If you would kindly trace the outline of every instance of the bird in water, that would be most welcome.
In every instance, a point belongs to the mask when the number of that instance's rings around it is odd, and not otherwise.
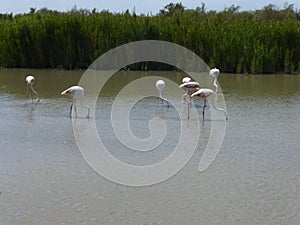
[[[190,80],[192,79],[188,77],[184,77],[182,81],[183,82],[179,87],[185,90],[185,92],[182,97],[182,100],[183,104],[187,103],[188,109],[188,120],[189,118],[189,111],[192,105],[192,100],[191,96],[194,91],[199,90],[200,86],[201,85],[197,82],[193,81]],[[185,99],[188,97],[189,97],[189,100]]]
[[[38,103],[39,101],[39,96],[38,94],[33,87],[33,85],[35,82],[35,77],[31,75],[28,75],[25,79],[27,87],[27,93],[26,95],[28,100],[29,94],[29,88],[31,89],[32,93],[34,93],[37,99],[36,100]],[[33,100],[33,96],[34,95],[30,94],[32,98],[32,102]]]
[[[214,81],[213,85],[214,85],[216,89],[215,92],[218,92],[218,87],[217,80],[220,73],[220,70],[216,68],[214,68],[209,71],[209,75],[214,77]]]
[[[169,103],[167,99],[162,96],[162,93],[165,87],[165,81],[161,80],[157,80],[156,84],[156,88],[159,92],[159,96],[162,102],[163,105],[164,100],[167,104],[167,107],[169,107]]]
[[[63,95],[69,95],[73,97],[73,101],[70,108],[69,116],[71,117],[72,115],[72,109],[74,106],[74,109],[76,117],[77,117],[76,103],[76,99],[78,99],[79,100],[82,107],[87,109],[88,111],[87,118],[89,118],[90,110],[91,109],[87,106],[83,105],[83,101],[82,103],[84,96],[84,89],[82,87],[78,86],[73,86],[60,93]]]
[[[215,94],[218,90],[217,79],[220,73],[220,72],[218,69],[214,68],[209,71],[209,75],[213,76],[215,77],[214,82],[214,86],[216,87],[216,91],[214,92],[213,90],[206,88],[202,88],[191,94],[191,99],[192,97],[194,101],[197,100],[203,100],[204,102],[202,113],[203,121],[204,119],[204,117],[207,100],[208,97]],[[219,108],[216,107],[214,101],[212,101],[212,105],[217,111],[221,111],[225,114],[226,120],[228,120],[227,111],[226,113],[225,109]]]

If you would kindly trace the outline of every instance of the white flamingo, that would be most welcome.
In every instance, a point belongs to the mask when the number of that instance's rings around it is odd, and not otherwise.
[[[38,93],[34,90],[33,85],[35,81],[35,77],[31,75],[28,75],[25,80],[26,81],[27,89],[27,100],[29,96],[29,86],[31,90],[34,94],[35,94],[37,98],[36,101],[39,102],[39,97]]]
[[[213,85],[214,85],[216,89],[215,92],[218,92],[218,87],[217,80],[220,73],[220,70],[216,68],[214,68],[209,71],[209,75],[213,76],[214,77],[214,81]]]
[[[167,106],[169,107],[169,103],[167,99],[162,96],[162,93],[165,87],[165,81],[161,80],[157,80],[156,84],[156,88],[159,92],[159,96],[162,101],[162,105],[165,100],[167,102]]]
[[[90,110],[91,109],[87,106],[83,105],[83,104],[84,90],[82,87],[78,86],[73,86],[60,93],[63,95],[69,95],[73,97],[73,101],[70,108],[69,116],[71,117],[72,113],[72,109],[74,105],[74,109],[76,117],[77,117],[76,104],[76,99],[79,99],[80,101],[80,103],[83,108],[87,108],[88,111],[87,118],[89,118]]]

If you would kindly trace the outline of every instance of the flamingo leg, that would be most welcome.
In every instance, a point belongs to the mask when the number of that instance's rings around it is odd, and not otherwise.
[[[90,110],[91,109],[87,106],[83,105],[82,99],[81,98],[80,103],[82,107],[87,109],[88,111],[87,118],[89,118]]]
[[[162,105],[164,101],[167,103],[167,107],[169,107],[169,103],[166,99],[162,98]]]
[[[69,113],[70,119],[72,117],[72,113],[73,101],[70,107],[70,111]]]
[[[156,97],[156,98],[158,101],[159,103],[159,97]]]
[[[161,98],[161,103],[163,106],[164,100],[167,104],[167,107],[169,107],[169,103],[166,99],[161,96],[162,97],[158,97],[160,100]]]
[[[184,104],[186,104],[184,103],[189,104],[191,100],[189,101],[185,98],[190,97],[191,93],[191,91],[187,90],[182,97],[182,103]]]
[[[33,94],[33,89],[32,84],[29,84],[31,89],[32,90],[30,94],[32,101],[33,104],[33,96],[32,92]],[[28,91],[29,93],[29,90]]]
[[[27,86],[26,99],[26,105],[29,97],[29,88],[27,84]]]
[[[74,97],[74,105],[75,117],[77,117],[77,113],[76,104],[76,99]]]
[[[163,99],[161,97],[157,97],[158,101],[158,105],[159,104],[163,104]],[[160,102],[161,99],[161,103]]]
[[[189,106],[191,109],[192,105],[192,99],[190,94],[189,96]]]
[[[192,98],[191,97],[192,91],[188,91],[188,94],[189,100],[188,104],[191,109],[192,106]]]
[[[33,92],[36,96],[37,100],[38,103],[39,101],[39,97],[38,93],[34,90],[33,86],[31,83],[30,87],[32,91],[32,94]],[[33,94],[32,96],[32,101],[33,99]]]
[[[188,103],[187,99],[186,101],[187,93],[184,93],[182,97],[182,102],[183,104]]]
[[[189,105],[187,106],[188,108],[188,115],[187,119],[189,119],[190,109]]]
[[[203,109],[202,113],[203,119],[204,120],[205,111],[207,99],[205,99],[204,102]]]

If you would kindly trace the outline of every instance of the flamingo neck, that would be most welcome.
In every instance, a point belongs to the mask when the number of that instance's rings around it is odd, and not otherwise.
[[[87,108],[88,111],[87,118],[89,118],[90,112],[90,108],[88,106],[84,106],[82,107]]]
[[[87,109],[88,111],[87,118],[89,118],[90,112],[90,107],[85,105],[83,105],[82,99],[80,99],[80,103],[82,107]]]
[[[226,120],[228,120],[228,116],[226,110],[221,108],[216,107],[215,104],[214,99],[212,102],[212,105],[215,110],[223,112],[226,118]]]
[[[162,94],[162,90],[159,90],[159,94],[160,98],[163,98]]]
[[[159,97],[164,100],[166,101],[166,100],[162,95],[162,90],[159,90]]]
[[[38,94],[33,87],[33,85],[31,83],[29,84],[32,91],[36,96],[37,98],[38,101],[39,99],[39,95]]]
[[[169,107],[169,103],[167,99],[162,96],[162,90],[159,90],[159,97],[163,100],[161,101],[166,101],[168,107]]]
[[[218,86],[217,81],[217,77],[215,77],[213,85],[214,85],[216,89],[215,92],[218,92]]]

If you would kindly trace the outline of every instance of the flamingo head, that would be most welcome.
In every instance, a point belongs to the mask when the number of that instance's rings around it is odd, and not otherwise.
[[[220,70],[216,68],[214,68],[209,71],[209,75],[210,75],[217,79],[220,73]]]
[[[182,79],[182,83],[187,83],[191,81],[191,78],[189,77],[185,77]]]
[[[35,78],[32,76],[30,75],[26,77],[26,81],[27,85],[33,85],[35,81]]]
[[[71,90],[68,89],[64,91],[60,94],[63,95],[72,95]]]
[[[161,92],[162,92],[165,87],[165,82],[162,80],[158,80],[156,83],[156,89]]]
[[[73,86],[60,93],[63,95],[70,95],[76,97],[83,97],[84,95],[84,89],[82,87],[78,86]]]

